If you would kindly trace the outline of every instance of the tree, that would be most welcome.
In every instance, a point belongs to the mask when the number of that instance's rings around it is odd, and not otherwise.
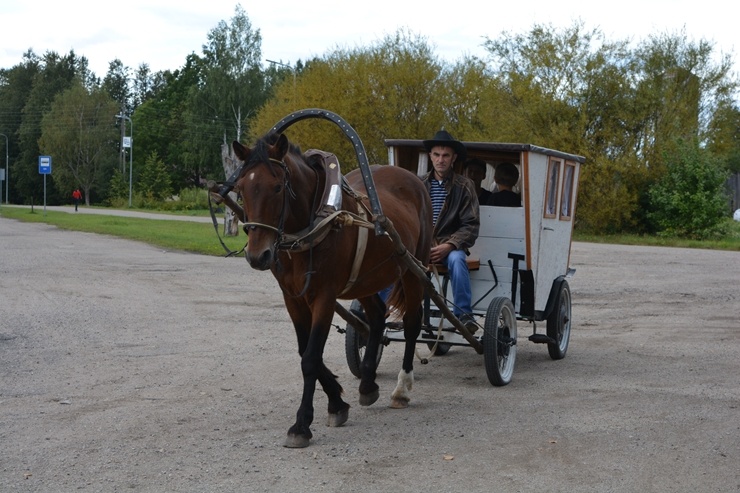
[[[18,158],[20,154],[18,134],[23,120],[23,109],[28,101],[36,74],[41,70],[40,59],[30,51],[23,55],[23,62],[9,69],[0,69],[0,132],[8,137],[9,172],[4,185],[8,185],[8,200],[15,202],[18,195],[17,173],[21,166]],[[6,145],[3,140],[2,145]]]
[[[710,140],[708,118],[738,87],[729,72],[729,59],[725,57],[718,64],[711,61],[712,45],[704,40],[697,42],[688,41],[684,32],[652,36],[633,49],[626,41],[606,42],[599,30],[586,31],[579,22],[560,32],[549,26],[535,25],[529,33],[513,36],[505,34],[499,39],[486,42],[500,87],[510,94],[509,104],[501,106],[501,124],[515,127],[521,138],[533,143],[586,156],[578,202],[588,208],[579,207],[579,225],[595,232],[613,231],[614,226],[645,229],[649,226],[644,213],[648,190],[665,172],[663,157],[679,138],[698,138],[703,144]],[[613,174],[610,180],[604,173]]]
[[[41,124],[42,134],[39,140],[39,148],[42,153],[52,156],[55,165],[52,177],[59,190],[69,190],[79,186],[83,189],[86,204],[90,205],[90,197],[93,192],[105,195],[115,161],[116,130],[113,124],[118,104],[110,98],[106,92],[100,89],[88,91],[78,79],[71,87],[56,98],[49,111],[44,117]]]
[[[81,67],[86,67],[86,59],[77,57],[72,50],[68,55],[61,56],[54,52],[48,52],[31,63],[38,63],[38,69],[34,75],[31,89],[22,111],[23,116],[18,131],[19,156],[11,173],[14,177],[18,203],[31,203],[34,199],[38,201],[43,195],[43,180],[39,179],[38,166],[39,147],[38,142],[42,132],[41,123],[43,116],[48,112],[55,97],[70,87],[77,76],[82,72]],[[66,193],[62,198],[52,181],[47,188],[47,201],[51,204],[57,203],[66,198]]]
[[[109,63],[109,68],[107,73],[103,80],[102,85],[103,90],[118,104],[119,111],[123,114],[128,115],[132,113],[133,109],[133,104],[131,91],[129,87],[129,78],[130,68],[125,66],[118,58]]]
[[[187,114],[190,103],[190,94],[201,81],[200,68],[200,61],[196,55],[190,55],[182,68],[173,72],[167,71],[155,74],[153,81],[156,88],[148,99],[138,106],[132,118],[137,131],[136,146],[138,156],[148,156],[154,152],[162,159],[168,168],[175,194],[183,188],[200,185],[201,172],[199,167],[192,168],[185,163],[192,162],[189,154],[191,148],[188,144],[194,133],[183,121],[183,115]]]
[[[154,96],[158,88],[155,83],[155,77],[151,72],[148,64],[142,63],[134,74],[132,96],[132,110],[134,110],[147,100]]]
[[[704,239],[721,232],[720,227],[722,220],[728,214],[728,199],[725,188],[725,184],[728,174],[719,160],[698,145],[698,138],[691,141],[678,140],[675,151],[666,154],[667,171],[649,192],[651,208],[648,216],[656,225],[659,232],[671,235],[677,235],[695,239]]]
[[[443,72],[434,100],[433,108],[439,108],[443,111],[439,116],[438,128],[444,127],[452,132],[456,138],[471,141],[487,141],[504,140],[506,126],[500,124],[494,115],[499,115],[506,96],[497,84],[495,79],[482,60],[469,56],[457,62],[449,71]]]
[[[231,175],[236,169],[237,160],[233,158],[230,142],[241,138],[244,131],[249,128],[249,120],[268,97],[264,77],[261,67],[261,35],[259,30],[253,30],[251,23],[241,6],[237,5],[230,25],[223,21],[208,33],[208,43],[203,46],[202,69],[202,83],[194,87],[191,93],[191,103],[185,117],[192,132],[192,139],[187,144],[186,165],[192,169],[202,169],[207,176],[220,180]],[[228,210],[225,227],[227,235],[238,235],[236,219]],[[225,156],[223,150],[229,151]]]
[[[139,175],[139,179],[137,183],[137,191],[147,198],[159,201],[171,198],[172,194],[172,188],[168,171],[164,163],[154,150],[146,159],[142,170]]]
[[[338,48],[322,57],[311,60],[297,76],[294,90],[293,79],[285,79],[275,89],[275,95],[256,116],[249,138],[253,140],[265,133],[279,120],[299,108],[323,108],[338,114],[350,123],[360,136],[370,162],[387,163],[387,150],[383,140],[390,138],[427,138],[445,124],[444,104],[438,101],[443,90],[443,80],[449,68],[435,57],[426,39],[401,30],[369,47],[350,49]],[[358,167],[354,146],[334,124],[324,120],[314,119],[291,126],[288,132],[291,140],[302,146],[324,149],[336,154],[345,172]]]
[[[186,165],[192,169],[202,169],[208,175],[217,179],[230,175],[234,170],[221,160],[221,145],[240,138],[249,127],[249,120],[263,104],[267,95],[264,76],[261,67],[261,35],[259,29],[253,29],[251,22],[241,6],[237,5],[230,23],[222,21],[208,33],[208,42],[203,47],[203,54],[199,61],[201,65],[199,84],[191,89],[189,110],[185,116],[190,133],[187,143]]]
[[[129,193],[128,177],[123,175],[122,171],[119,168],[114,169],[108,186],[107,203],[115,207],[125,203],[127,206]]]
[[[707,144],[707,149],[723,161],[727,169],[736,173],[740,173],[740,110],[734,102],[728,102],[720,107],[713,115],[711,125],[710,137]]]

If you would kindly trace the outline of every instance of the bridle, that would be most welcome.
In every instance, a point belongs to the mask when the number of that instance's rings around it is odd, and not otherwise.
[[[313,272],[313,246],[319,242],[313,239],[304,245],[303,240],[307,237],[311,237],[313,232],[319,229],[312,226],[315,220],[315,208],[318,195],[319,181],[318,173],[316,173],[316,183],[308,227],[301,231],[310,231],[305,235],[286,235],[284,231],[286,213],[291,199],[295,200],[297,197],[292,186],[290,170],[284,160],[269,158],[271,164],[278,165],[283,172],[283,200],[277,227],[263,223],[251,221],[244,223],[243,228],[245,234],[249,235],[249,230],[253,230],[259,227],[275,232],[275,240],[272,247],[276,253],[281,250],[290,251],[309,251],[309,264],[305,276],[305,281],[303,289],[292,297],[302,297],[308,289]],[[276,254],[273,259],[274,268],[279,269],[280,265],[278,257]],[[325,235],[320,235],[322,240],[328,233],[328,227]],[[285,293],[285,288],[281,287]]]
[[[286,213],[290,199],[296,199],[296,195],[293,189],[290,177],[290,171],[284,160],[278,160],[273,158],[269,158],[269,162],[277,165],[282,169],[284,177],[283,184],[283,198],[282,205],[277,227],[267,224],[252,221],[244,223],[243,228],[245,234],[249,235],[249,230],[253,230],[258,227],[270,230],[276,233],[276,237],[274,247],[276,251],[280,249],[285,236],[284,229]]]

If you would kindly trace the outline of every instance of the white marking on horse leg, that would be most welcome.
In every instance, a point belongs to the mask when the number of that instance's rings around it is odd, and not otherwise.
[[[398,376],[397,385],[392,394],[390,408],[400,409],[407,408],[410,400],[410,392],[413,386],[413,371],[406,373],[405,370],[401,369]]]

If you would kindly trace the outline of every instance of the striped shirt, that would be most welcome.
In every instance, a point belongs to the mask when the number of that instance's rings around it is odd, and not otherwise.
[[[445,186],[445,181],[439,181],[433,178],[429,181],[431,181],[430,195],[433,209],[433,224],[436,225],[437,220],[445,202],[447,196],[447,192]]]

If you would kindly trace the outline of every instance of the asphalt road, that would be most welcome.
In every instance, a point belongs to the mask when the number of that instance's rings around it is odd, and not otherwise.
[[[481,357],[468,348],[457,348],[416,368],[410,408],[401,411],[387,408],[400,364],[402,344],[386,346],[379,368],[380,401],[367,408],[357,404],[357,381],[347,369],[343,334],[332,332],[325,353],[326,365],[336,373],[353,408],[344,428],[325,427],[326,398],[318,390],[311,447],[288,450],[281,445],[297,409],[302,386],[295,337],[272,275],[251,270],[242,258],[209,257],[161,249],[131,241],[0,218],[0,492],[140,491],[145,492],[374,492],[431,490],[437,492],[740,492],[740,289],[740,254],[732,252],[574,243],[572,257],[573,332],[566,359],[552,362],[545,347],[528,342],[529,326],[519,326],[519,350],[513,381],[506,387],[490,386]]]

